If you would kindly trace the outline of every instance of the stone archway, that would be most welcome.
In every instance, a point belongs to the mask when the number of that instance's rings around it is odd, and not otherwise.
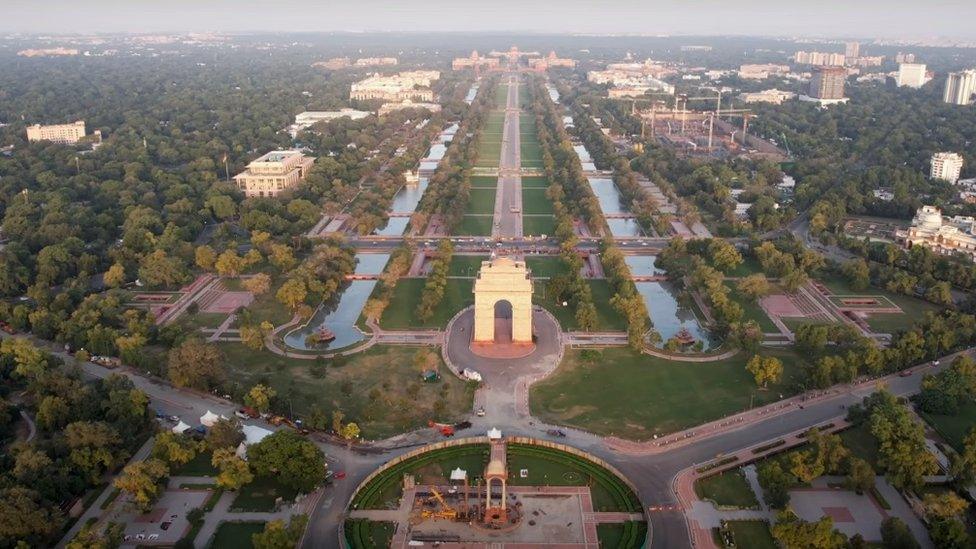
[[[494,320],[495,326],[494,339],[494,343],[507,344],[512,342],[513,334],[513,308],[511,302],[507,300],[500,300],[495,302],[494,308]]]
[[[532,286],[528,270],[524,262],[502,257],[483,262],[474,286],[475,301],[474,308],[475,315],[473,344],[511,343],[517,345],[532,344]],[[496,334],[496,328],[500,323],[507,336],[510,323],[510,341],[500,341]],[[499,307],[507,315],[510,306],[510,318],[498,318]]]

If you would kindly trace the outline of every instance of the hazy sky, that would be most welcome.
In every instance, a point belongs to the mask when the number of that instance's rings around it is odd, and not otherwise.
[[[40,32],[238,31],[470,31],[711,34],[814,35],[869,37],[922,37],[945,36],[976,40],[976,0],[364,0],[1,0],[0,31]]]

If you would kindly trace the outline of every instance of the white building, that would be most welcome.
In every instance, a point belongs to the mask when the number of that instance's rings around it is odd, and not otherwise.
[[[790,68],[788,65],[768,64],[744,64],[740,66],[738,73],[739,77],[745,79],[765,79],[772,75],[783,75],[790,72]]]
[[[930,177],[933,179],[939,179],[947,181],[954,184],[958,182],[963,165],[963,157],[957,153],[945,152],[934,153],[931,159],[931,164]]]
[[[381,99],[387,101],[402,101],[406,100],[433,101],[433,91],[429,88],[432,82],[438,80],[440,75],[438,71],[429,71],[419,70],[398,73],[390,76],[374,75],[351,85],[350,98],[354,100],[362,100]]]
[[[798,64],[805,64],[821,66],[844,66],[847,59],[845,54],[825,52],[811,52],[799,51],[794,54],[794,62]]]
[[[759,92],[748,92],[742,93],[737,97],[745,103],[770,103],[779,105],[788,100],[795,98],[797,94],[792,92],[782,91],[775,89],[770,89]]]
[[[910,227],[906,230],[896,230],[895,235],[897,240],[908,248],[919,245],[929,248],[934,252],[943,255],[964,254],[976,260],[976,234],[974,230],[975,218],[963,216],[943,217],[940,208],[926,205],[919,209],[913,219]]]
[[[925,64],[907,63],[900,63],[897,75],[897,84],[899,87],[904,86],[915,88],[921,88],[928,80]]]
[[[295,138],[299,132],[310,127],[319,122],[325,122],[335,120],[341,118],[348,118],[354,120],[358,120],[371,115],[372,113],[368,111],[362,111],[350,108],[343,108],[337,111],[305,111],[295,116],[295,122],[287,128],[292,138]]]
[[[971,69],[966,71],[954,72],[948,74],[944,92],[944,102],[957,105],[970,105],[973,101],[973,96],[976,95],[976,69]]]
[[[302,152],[294,150],[281,150],[270,152],[249,163],[246,170],[233,178],[246,197],[273,197],[297,184],[305,178],[314,163],[314,158],[305,156]]]
[[[86,136],[86,127],[84,121],[79,120],[75,122],[67,124],[45,125],[35,124],[26,128],[28,142],[48,141],[61,144],[74,144]]]
[[[395,111],[411,108],[425,109],[431,112],[439,112],[442,108],[440,104],[428,102],[416,102],[408,99],[403,101],[394,103],[385,103],[379,108],[377,113],[380,117]]]

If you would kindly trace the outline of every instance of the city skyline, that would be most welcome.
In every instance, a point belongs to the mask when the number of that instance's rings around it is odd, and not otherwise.
[[[255,1],[214,0],[205,4],[181,0],[160,4],[123,4],[107,0],[74,3],[60,0],[46,1],[47,10],[38,10],[34,1],[14,0],[6,8],[7,17],[0,23],[0,32],[60,33],[217,31],[222,32],[500,32],[607,34],[633,34],[816,36],[871,38],[971,38],[970,20],[976,19],[976,4],[952,0],[944,0],[920,6],[901,0],[886,2],[876,0],[852,5],[838,0],[794,5],[766,0],[751,0],[733,5],[712,0],[685,3],[674,0],[635,1],[617,0],[603,5],[602,11],[594,13],[592,5],[582,0],[521,2],[505,0],[489,4],[431,0],[421,9],[385,0],[369,0],[353,4],[336,5],[327,3],[316,5],[290,0],[278,3],[273,10]]]

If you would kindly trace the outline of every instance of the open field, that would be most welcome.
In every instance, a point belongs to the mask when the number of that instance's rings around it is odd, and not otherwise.
[[[844,445],[853,455],[867,461],[877,471],[881,470],[878,464],[879,454],[879,446],[876,439],[870,431],[870,426],[866,422],[843,431],[839,435]]]
[[[249,522],[224,522],[219,525],[216,531],[211,547],[213,549],[245,549],[253,547],[252,539],[252,535],[263,531],[265,526],[265,522],[255,521]]]
[[[746,298],[735,289],[734,285],[730,285],[731,289],[729,296],[732,300],[738,303],[742,306],[744,312],[743,321],[753,320],[757,322],[764,333],[771,333],[779,331],[759,304]]]
[[[489,215],[481,215],[477,216],[471,215],[465,215],[455,231],[456,235],[461,236],[490,236],[493,222],[493,216]]]
[[[444,328],[447,323],[457,312],[473,303],[473,280],[467,279],[449,279],[446,286],[444,297],[432,316],[427,321],[420,321],[416,315],[417,306],[420,302],[423,289],[427,279],[416,278],[400,279],[395,288],[390,303],[384,312],[380,320],[381,327],[385,329],[401,330],[423,328]]]
[[[976,426],[976,403],[972,402],[967,402],[960,406],[959,411],[956,415],[950,416],[921,413],[922,416],[944,439],[958,451],[962,451],[964,440],[969,431]]]
[[[520,144],[521,166],[527,168],[542,168],[542,150],[537,135],[535,119],[529,116],[520,116]]]
[[[547,178],[542,176],[523,176],[521,179],[523,189],[530,188],[541,188],[545,189],[549,186],[549,182]]]
[[[470,184],[473,189],[487,188],[494,189],[497,187],[497,177],[479,176],[470,176]]]
[[[389,522],[370,521],[365,519],[347,519],[345,525],[346,540],[352,549],[384,549],[389,548],[395,531],[395,523]]]
[[[566,264],[559,256],[530,256],[526,258],[526,263],[528,267],[532,272],[533,278],[547,278],[567,273],[568,269]]]
[[[362,428],[364,438],[373,439],[390,436],[409,430],[426,426],[429,419],[434,418],[444,421],[454,421],[471,410],[473,394],[466,384],[449,373],[438,357],[436,366],[442,378],[436,383],[424,383],[421,379],[422,367],[413,365],[414,356],[420,347],[400,346],[377,346],[351,356],[326,361],[304,360],[281,357],[265,352],[255,352],[238,343],[221,343],[220,347],[227,357],[228,378],[235,380],[233,391],[243,393],[256,383],[266,383],[276,390],[280,402],[289,403],[280,411],[288,412],[293,408],[295,415],[307,419],[316,408],[325,415],[338,408],[346,414],[346,421],[354,421]],[[444,408],[439,414],[435,408]]]
[[[273,512],[275,508],[275,502],[279,497],[286,503],[293,501],[298,492],[294,489],[286,487],[280,484],[277,479],[266,477],[256,477],[253,481],[240,488],[231,504],[231,508],[243,512]]]
[[[496,193],[495,189],[474,188],[470,190],[470,195],[466,211],[467,214],[493,214],[495,205]]]
[[[743,353],[721,361],[702,363],[687,363],[675,362],[637,353],[626,348],[607,348],[602,351],[600,357],[591,361],[585,359],[579,350],[567,350],[562,363],[553,375],[531,387],[530,403],[533,414],[546,421],[576,426],[601,435],[614,435],[641,440],[694,426],[745,410],[751,405],[762,406],[791,394],[796,382],[802,378],[803,363],[801,358],[789,350],[763,349],[762,354],[778,357],[784,364],[784,380],[766,390],[759,390],[744,365],[750,357]]]
[[[448,276],[468,276],[472,277],[476,276],[481,266],[482,262],[488,260],[490,256],[452,255]]]
[[[730,521],[728,524],[731,531],[737,547],[753,549],[777,549],[778,545],[771,533],[769,524],[763,521]]]
[[[554,211],[552,202],[546,195],[546,189],[536,188],[522,188],[522,201],[523,199],[522,209],[524,214],[538,214],[553,215]]]
[[[701,498],[713,501],[716,505],[728,507],[747,508],[758,507],[759,503],[754,493],[749,485],[741,468],[736,468],[712,476],[696,479],[695,484],[696,494]]]
[[[895,304],[902,310],[904,314],[881,314],[869,315],[866,320],[867,324],[875,331],[885,333],[908,329],[914,324],[915,320],[921,318],[927,312],[941,311],[941,307],[918,298],[896,294],[872,286],[862,290],[855,290],[851,288],[845,279],[839,276],[826,276],[816,279],[836,295],[849,296],[854,295],[865,296],[882,297]]]
[[[555,231],[555,218],[551,215],[523,215],[523,234],[527,236],[531,236],[552,235]]]

